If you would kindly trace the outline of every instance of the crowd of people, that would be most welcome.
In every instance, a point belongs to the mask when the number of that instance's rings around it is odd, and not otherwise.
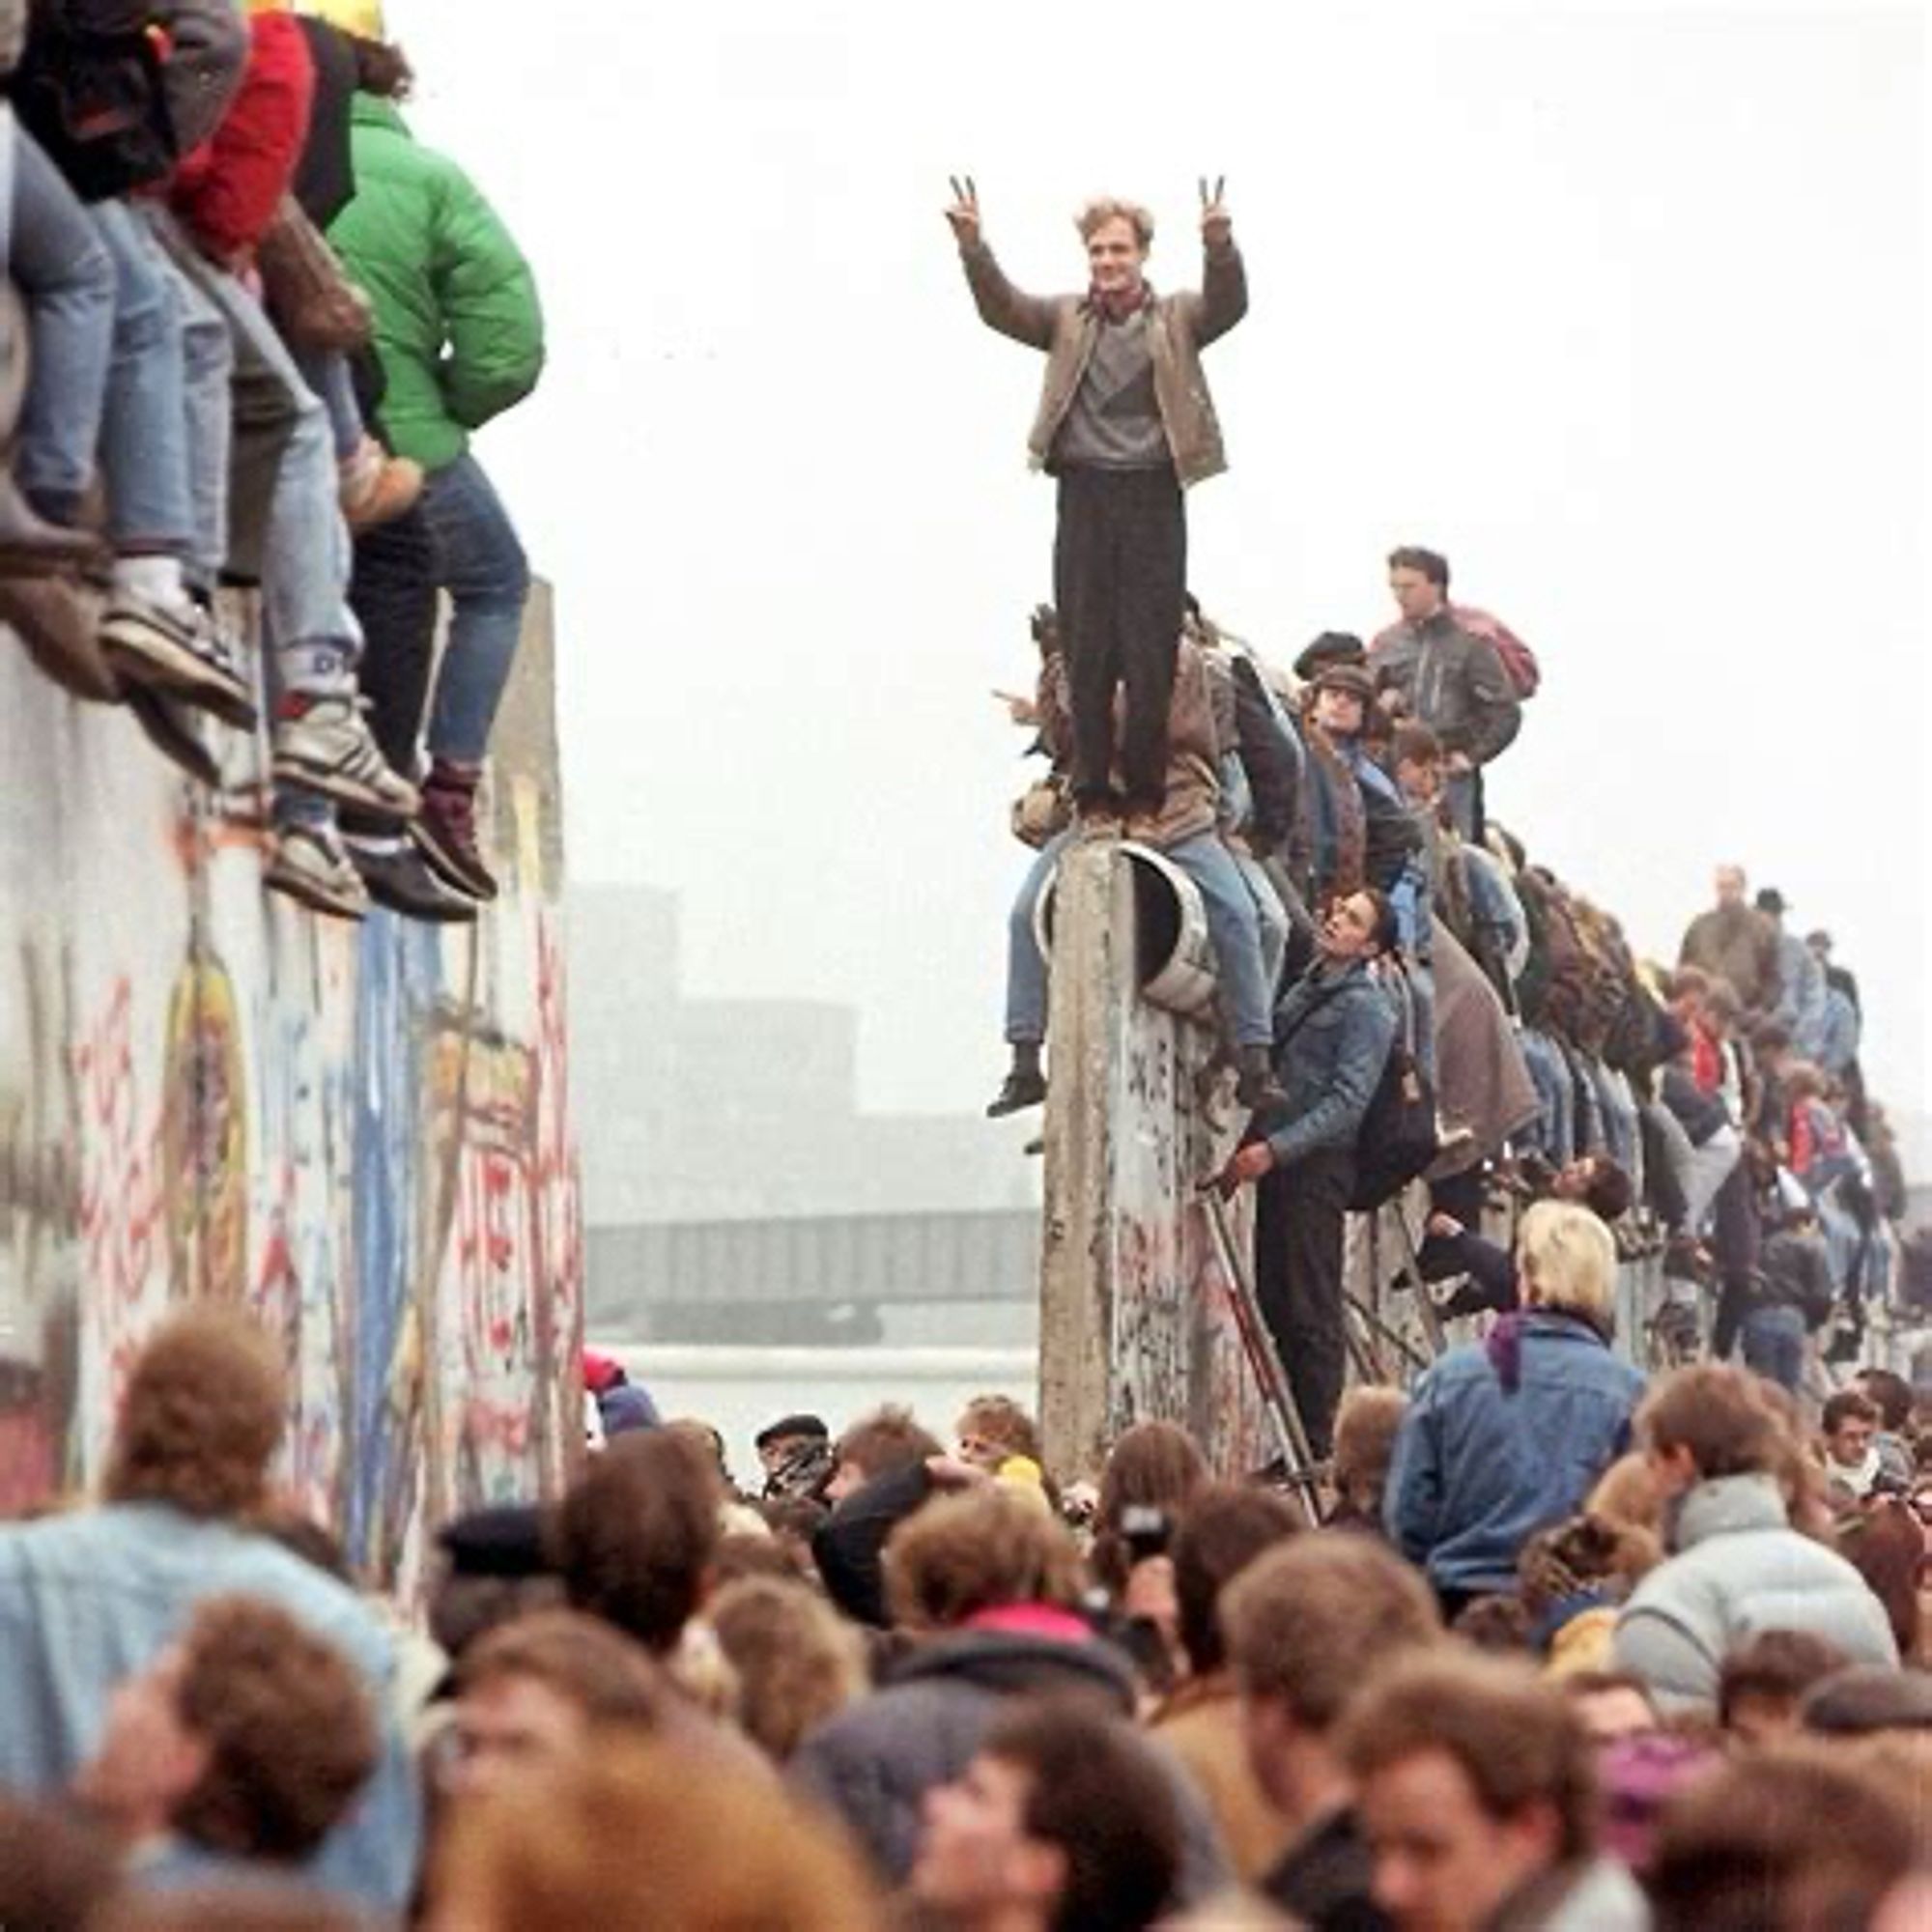
[[[1094,1485],[1053,1468],[1029,1411],[1005,1395],[974,1399],[942,1436],[891,1406],[834,1428],[810,1411],[779,1416],[757,1436],[758,1477],[740,1487],[709,1425],[668,1419],[611,1358],[583,1364],[603,1427],[565,1493],[549,1504],[490,1506],[440,1524],[423,1604],[384,1597],[273,1479],[289,1401],[279,1347],[241,1312],[204,1306],[171,1318],[133,1362],[99,1498],[0,1529],[0,1920],[39,1928],[624,1927],[1116,1932],[1157,1926],[1748,1932],[1918,1926],[1932,1898],[1924,1812],[1932,1701],[1922,1591],[1932,1541],[1932,1402],[1880,1372],[1836,1394],[1814,1428],[1778,1385],[1737,1365],[1700,1362],[1646,1379],[1606,1353],[1593,1325],[1616,1260],[1602,1221],[1577,1203],[1545,1202],[1524,1219],[1520,1330],[1444,1357],[1414,1391],[1361,1384],[1342,1404],[1330,1482],[1317,1494],[1219,1475],[1183,1428],[1145,1421],[1119,1436]]]
[[[1144,276],[1153,221],[1138,205],[1098,200],[1078,217],[1092,280],[1085,296],[1031,298],[1009,284],[987,246],[976,185],[965,182],[949,213],[971,294],[986,325],[1048,357],[1031,456],[1058,479],[1054,604],[1033,611],[1037,690],[1003,697],[1048,767],[1013,808],[1013,832],[1037,852],[1010,911],[1006,1028],[1011,1062],[988,1114],[1002,1117],[1046,1100],[1049,995],[1037,909],[1072,843],[1123,838],[1164,854],[1197,890],[1218,977],[1218,1031],[1247,1128],[1220,1184],[1256,1186],[1255,1288],[1313,1455],[1326,1457],[1346,1377],[1345,1261],[1350,1212],[1378,1208],[1421,1177],[1430,1192],[1416,1273],[1447,1288],[1442,1315],[1517,1305],[1511,1256],[1482,1233],[1494,1191],[1583,1202],[1632,1249],[1661,1237],[1675,1289],[1658,1326],[1677,1354],[1731,1352],[1795,1389],[1812,1334],[1842,1319],[1831,1345],[1856,1356],[1868,1306],[1903,1288],[1897,1224],[1906,1211],[1903,1179],[1883,1113],[1863,1092],[1857,980],[1833,960],[1830,935],[1787,932],[1775,888],[1747,904],[1743,871],[1720,868],[1718,908],[1693,923],[1674,969],[1642,958],[1617,919],[1538,861],[1486,810],[1485,774],[1515,741],[1543,678],[1535,653],[1492,613],[1451,600],[1451,563],[1438,550],[1404,544],[1386,557],[1397,621],[1372,639],[1326,631],[1282,667],[1219,626],[1186,586],[1183,491],[1223,468],[1220,436],[1198,353],[1243,317],[1246,280],[1220,188],[1203,185],[1201,292],[1157,296]]]
[[[322,914],[356,920],[373,901],[431,922],[469,922],[497,887],[478,841],[476,803],[492,725],[520,639],[529,572],[510,520],[469,446],[470,434],[530,392],[543,366],[543,327],[529,269],[499,219],[455,162],[413,143],[399,108],[413,80],[407,57],[385,42],[378,0],[315,0],[300,18],[281,0],[10,0],[0,11],[0,61],[10,111],[6,265],[24,307],[27,373],[0,498],[0,615],[46,671],[81,697],[126,705],[157,748],[203,787],[222,785],[226,760],[214,730],[261,731],[273,802],[265,883]],[[216,596],[225,585],[258,591],[254,606]],[[448,630],[439,648],[439,599],[447,595]]]

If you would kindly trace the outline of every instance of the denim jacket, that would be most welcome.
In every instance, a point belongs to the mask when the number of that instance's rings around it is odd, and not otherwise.
[[[1424,1372],[1398,1435],[1384,1503],[1386,1529],[1404,1554],[1425,1567],[1433,1583],[1460,1590],[1513,1589],[1518,1554],[1528,1537],[1578,1510],[1599,1475],[1629,1444],[1632,1416],[1645,1385],[1639,1371],[1616,1357],[1585,1321],[1554,1310],[1539,1310],[1520,1319],[1512,1388],[1484,1343],[1456,1348]]]
[[[1395,1037],[1398,1017],[1394,1002],[1366,963],[1356,962],[1333,975],[1320,962],[1286,993],[1275,1012],[1276,1067],[1288,1098],[1267,1140],[1279,1168],[1321,1151],[1352,1149],[1359,1126],[1381,1078]]]
[[[200,1598],[239,1592],[277,1603],[355,1662],[367,1682],[384,1742],[378,1769],[355,1807],[331,1833],[306,1870],[314,1884],[381,1908],[401,1911],[413,1889],[421,1838],[421,1798],[392,1699],[395,1659],[390,1636],[352,1590],[270,1540],[229,1523],[193,1519],[162,1503],[114,1504],[32,1523],[0,1525],[0,1785],[29,1794],[53,1792],[66,1785],[100,1743],[111,1692],[121,1679],[147,1666],[181,1630]]]

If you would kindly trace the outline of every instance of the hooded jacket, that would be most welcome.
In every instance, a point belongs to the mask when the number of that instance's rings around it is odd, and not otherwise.
[[[353,106],[352,142],[355,193],[327,234],[351,277],[369,293],[375,307],[375,339],[386,384],[383,422],[395,451],[435,473],[465,454],[470,434],[528,395],[540,376],[545,355],[543,322],[531,270],[504,224],[456,162],[414,142],[400,113],[387,101],[357,94]]]
[[[1200,350],[1236,326],[1247,311],[1247,290],[1241,255],[1232,242],[1207,250],[1202,290],[1152,298],[1149,318],[1156,401],[1176,472],[1183,487],[1205,480],[1226,469],[1221,434],[1200,358]],[[1035,469],[1050,467],[1055,440],[1073,403],[1093,354],[1101,321],[1085,296],[1034,297],[1014,289],[982,240],[961,248],[962,265],[981,321],[996,331],[1048,355],[1040,401],[1029,442],[1029,459]]]
[[[1899,1659],[1885,1609],[1856,1569],[1842,1557],[1790,1527],[1785,1502],[1774,1476],[1753,1472],[1701,1482],[1683,1496],[1668,1540],[1674,1554],[1643,1578],[1619,1618],[1613,1652],[1614,1668],[1641,1677],[1663,1711],[1715,1708],[1722,1662],[1729,1649],[1767,1629],[1808,1632],[1835,1645],[1851,1662],[1895,1667]]]
[[[1076,1620],[1060,1611],[996,1611],[920,1647],[894,1671],[886,1685],[813,1730],[792,1760],[792,1774],[805,1792],[836,1812],[894,1887],[905,1883],[914,1861],[925,1794],[960,1776],[1010,1698],[1065,1697],[1088,1701],[1105,1714],[1132,1718],[1135,1692],[1126,1661],[1110,1643],[1075,1631]],[[1170,1774],[1182,1826],[1183,1855],[1176,1904],[1191,1904],[1224,1887],[1231,1877],[1226,1853],[1204,1797],[1169,1751],[1156,1746]],[[1012,1627],[1032,1621],[1040,1629]]]

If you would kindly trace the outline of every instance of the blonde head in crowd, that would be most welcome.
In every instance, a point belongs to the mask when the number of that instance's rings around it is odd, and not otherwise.
[[[1589,1209],[1569,1202],[1546,1201],[1532,1206],[1522,1219],[1517,1242],[1525,1305],[1576,1315],[1605,1330],[1612,1319],[1617,1260],[1614,1240],[1603,1221]]]
[[[321,19],[356,38],[379,42],[387,39],[382,0],[301,0],[297,11]]]

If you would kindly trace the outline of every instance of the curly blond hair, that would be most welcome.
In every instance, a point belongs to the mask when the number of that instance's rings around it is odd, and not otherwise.
[[[1139,245],[1144,252],[1151,248],[1154,233],[1153,217],[1146,206],[1116,197],[1104,196],[1089,200],[1076,216],[1076,226],[1083,242],[1090,242],[1099,229],[1115,219],[1125,219],[1133,229]]]

